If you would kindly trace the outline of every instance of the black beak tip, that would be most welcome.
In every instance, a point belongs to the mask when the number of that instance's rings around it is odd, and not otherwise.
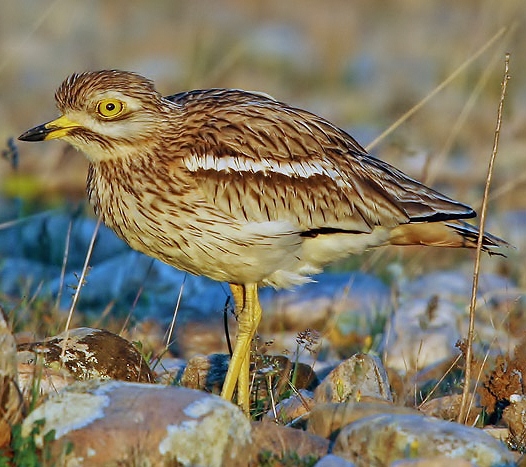
[[[18,140],[22,141],[35,142],[44,140],[49,131],[44,125],[40,125],[25,132],[18,137]]]

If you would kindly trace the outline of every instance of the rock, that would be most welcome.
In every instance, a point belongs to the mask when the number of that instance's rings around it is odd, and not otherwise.
[[[225,354],[213,354],[205,356],[195,356],[188,361],[181,378],[181,385],[188,388],[204,390],[208,392],[220,393],[228,368],[230,357]]]
[[[152,364],[152,368],[155,373],[155,382],[160,384],[171,385],[180,385],[182,376],[187,365],[186,360],[178,358],[163,358],[159,361],[157,361]]]
[[[260,465],[262,460],[267,459],[267,465],[282,465],[278,463],[283,459],[289,462],[283,462],[284,465],[291,465],[300,464],[301,461],[316,460],[327,454],[329,447],[329,441],[325,439],[298,429],[281,426],[269,421],[252,422],[253,454],[252,459],[258,459],[259,462],[254,465]],[[270,463],[271,459],[275,463]],[[293,460],[296,464],[292,464]]]
[[[366,354],[356,354],[339,365],[324,379],[316,389],[314,395],[314,399],[316,403],[330,402],[343,402],[351,399],[358,400],[362,397],[367,396],[392,401],[392,397],[386,372],[379,358],[375,356]]]
[[[450,358],[458,353],[454,345],[460,338],[459,324],[464,312],[464,307],[442,298],[437,295],[429,298],[411,298],[401,301],[392,317],[391,324],[387,328],[382,349],[386,356],[385,365],[402,373],[414,372]]]
[[[281,401],[275,406],[275,410],[271,409],[266,413],[265,418],[270,421],[274,421],[281,424],[288,424],[296,419],[300,419],[308,415],[314,406],[313,393],[310,391],[303,389],[299,389],[298,394],[294,394],[290,397]]]
[[[289,383],[292,379],[294,370],[296,370],[295,389],[311,388],[317,381],[316,376],[311,367],[301,363],[292,363],[286,356],[277,356],[266,355],[258,357],[252,366],[252,399],[261,402],[260,410],[264,412],[270,409],[272,400],[268,393],[269,378],[273,389],[274,400],[278,400],[283,392],[290,390]],[[203,390],[214,393],[220,393],[228,368],[230,357],[224,354],[214,354],[205,356],[195,356],[188,361],[179,382],[185,387]]]
[[[262,306],[265,311],[265,318],[262,322],[260,332],[270,334],[276,331],[303,331],[307,328],[322,330],[329,321],[344,335],[349,334],[354,331],[364,331],[368,329],[372,318],[377,316],[379,312],[386,314],[390,308],[391,294],[390,289],[379,279],[371,275],[359,272],[347,273],[332,273],[326,272],[315,277],[315,281],[296,287],[292,290],[276,290],[269,288],[262,289],[260,294]]]
[[[378,467],[387,465],[397,460],[409,458],[433,458],[439,456],[464,459],[482,467],[513,465],[515,457],[504,445],[479,429],[430,417],[411,415],[378,414],[359,420],[344,427],[336,438],[332,452],[350,461],[355,462],[358,467]]]
[[[153,382],[153,376],[142,356],[132,344],[119,336],[108,331],[90,328],[77,328],[40,342],[19,345],[19,363],[34,364],[39,358],[43,359],[45,365],[57,369],[64,368],[78,380],[93,379],[112,379],[139,382]]]
[[[413,281],[408,282],[401,287],[400,294],[406,297],[422,298],[428,301],[432,296],[437,296],[453,303],[460,301],[465,303],[465,299],[471,297],[472,279],[472,273],[459,270],[435,271],[424,275]],[[503,276],[489,273],[481,273],[479,277],[478,298],[483,302],[494,300],[498,303],[507,301],[516,295],[518,291],[511,280]]]
[[[509,428],[512,440],[519,440],[523,445],[524,441],[524,436],[526,432],[526,396],[522,395],[511,395],[509,399],[510,403],[504,410],[502,417],[503,420]]]
[[[428,311],[418,314],[423,324],[420,328],[423,337],[432,333],[433,327],[438,332],[440,339],[436,338],[436,342],[431,343],[445,356],[447,338],[444,329],[455,328],[453,333],[463,336],[467,335],[469,319],[467,305],[470,299],[473,278],[471,268],[467,271],[458,270],[449,270],[432,272],[421,276],[413,281],[407,282],[400,287],[400,304],[394,314],[395,318],[398,312],[412,303],[416,304],[420,302],[432,304],[438,298],[436,310],[430,307],[431,315]],[[516,283],[508,277],[490,273],[481,273],[479,277],[479,284],[477,295],[479,304],[476,315],[476,326],[478,338],[482,342],[490,342],[503,339],[513,345],[515,341],[508,326],[497,326],[494,320],[495,313],[505,313],[523,301],[523,295]],[[415,353],[410,354],[413,360],[418,362],[420,368],[425,367],[421,362],[424,357],[434,359],[428,343],[423,339],[419,339],[426,346],[417,360]],[[412,337],[414,347],[419,348],[420,342],[413,340],[418,334],[413,335],[414,320],[411,327],[405,330],[405,334]],[[400,317],[400,327],[404,327],[404,319]],[[406,358],[406,368],[411,369],[408,358]],[[420,310],[427,310],[426,306],[420,306]],[[396,359],[401,360],[401,355],[397,355]],[[410,320],[416,316],[407,316]],[[385,364],[391,367],[391,362]],[[448,316],[448,311],[453,314]],[[482,353],[487,349],[483,348]]]
[[[502,442],[502,443],[506,443],[510,441],[510,432],[509,428],[505,427],[501,427],[489,425],[483,427],[483,431],[485,432],[494,438]]]
[[[461,459],[453,459],[449,457],[442,456],[438,456],[433,458],[425,458],[409,459],[399,460],[392,463],[389,467],[476,467],[473,463],[467,460]]]
[[[171,346],[167,346],[166,342],[167,336],[167,328],[166,324],[152,318],[145,318],[132,324],[128,322],[127,328],[122,328],[118,335],[135,345],[140,352],[144,355],[158,356],[166,358],[171,357]]]
[[[431,399],[419,406],[419,410],[426,415],[451,421],[456,421],[460,408],[462,396],[461,394],[453,394],[449,395],[443,396]],[[469,413],[466,424],[469,425],[473,425],[481,415],[482,410],[479,404],[470,404],[469,409]],[[475,401],[479,398],[475,397]]]
[[[317,377],[311,366],[305,364],[301,362],[294,362],[284,355],[257,355],[253,364],[253,397],[257,400],[266,402],[262,410],[270,409],[271,399],[269,396],[269,385],[272,390],[274,401],[278,400],[285,394],[291,391],[291,383],[296,390],[305,389],[312,390],[318,383]]]
[[[64,368],[54,368],[46,366],[42,359],[33,360],[34,353],[26,360],[31,363],[25,363],[23,360],[25,353],[19,353],[19,358],[22,362],[18,364],[19,384],[20,390],[27,405],[30,406],[37,402],[33,400],[35,396],[33,388],[38,387],[38,396],[45,396],[49,394],[54,394],[77,381],[75,377]]]
[[[87,466],[110,465],[178,465],[187,466],[202,465],[217,467],[225,465],[244,466],[250,461],[251,449],[251,425],[238,407],[216,396],[184,388],[114,381],[100,382],[79,382],[66,390],[52,397],[32,412],[23,422],[22,435],[27,436],[37,420],[45,420],[42,429],[35,439],[37,446],[43,447],[45,434],[55,429],[55,441],[46,441],[54,458],[50,465],[80,465]]]
[[[380,399],[368,401],[350,401],[342,403],[326,403],[315,405],[311,410],[307,426],[307,431],[326,438],[335,439],[338,434],[343,427],[355,421],[372,415],[385,414],[420,414],[417,410],[408,407],[398,406]]]
[[[313,466],[316,467],[354,467],[355,464],[333,454],[328,455],[323,457]]]
[[[178,357],[189,360],[194,357],[199,355],[222,354],[228,353],[228,347],[226,341],[223,319],[218,313],[215,319],[202,320],[198,319],[190,319],[186,322],[178,322],[174,329],[175,337],[173,346],[174,352]],[[235,336],[235,323],[229,329],[233,331],[231,336]]]

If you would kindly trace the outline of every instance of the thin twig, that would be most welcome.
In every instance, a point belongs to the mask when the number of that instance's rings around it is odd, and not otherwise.
[[[25,224],[27,222],[32,222],[38,219],[44,218],[53,214],[61,211],[57,209],[52,209],[34,214],[29,216],[8,221],[0,223],[0,230],[8,229],[16,226]]]
[[[59,310],[64,286],[64,282],[67,264],[69,257],[69,252],[73,221],[73,218],[70,218],[68,226],[65,245],[62,264],[59,282],[59,287],[55,303],[55,311]]]
[[[467,60],[464,62],[452,73],[434,89],[420,101],[407,111],[370,143],[365,148],[368,152],[383,139],[407,120],[458,76],[462,72],[467,68],[489,48],[508,31],[509,27],[503,27],[491,38],[476,52]]]
[[[494,70],[502,55],[502,50],[497,50],[485,68],[474,87],[455,122],[444,144],[436,156],[429,158],[423,175],[421,178],[422,183],[432,186],[436,179],[439,173],[439,168],[443,166],[445,160],[450,153],[451,149],[467,120],[469,115],[490,79]]]
[[[496,155],[497,154],[502,122],[502,112],[507,89],[507,84],[509,80],[509,61],[510,55],[506,53],[504,76],[501,87],[501,94],[497,114],[497,119],[494,137],[494,143],[488,167],[488,171],[482,203],[481,210],[479,230],[474,268],[470,307],[469,310],[469,327],[466,345],[465,364],[465,378],[460,408],[457,421],[460,423],[466,423],[468,416],[468,400],[471,388],[471,367],[473,351],[474,328],[477,290],[479,281],[480,265],[487,208],[489,193]]]
[[[70,308],[68,315],[67,321],[65,327],[65,332],[66,334],[63,340],[63,344],[60,359],[61,363],[65,355],[66,348],[67,342],[69,335],[69,329],[74,311],[76,307],[80,294],[80,292],[84,284],[88,269],[95,242],[99,228],[101,224],[101,217],[99,217],[91,238],[87,253],[86,254],[85,261],[81,273]]]
[[[167,351],[169,347],[172,343],[171,341],[175,325],[176,319],[180,305],[187,276],[185,273],[182,283],[180,287],[176,305],[174,309],[173,315],[167,335],[165,347],[165,351]]]
[[[81,273],[70,308],[65,328],[65,331],[68,331],[71,323],[72,316],[77,304],[80,294],[80,292],[84,284],[88,269],[95,242],[99,228],[101,224],[101,218],[99,217],[91,238],[86,255],[84,264]]]
[[[432,396],[435,392],[440,386],[441,384],[448,375],[455,367],[459,361],[461,357],[460,353],[454,360],[449,367],[437,382],[431,390],[418,406],[417,408],[420,409]]]
[[[0,74],[2,74],[5,70],[9,68],[11,62],[18,58],[22,50],[26,47],[28,42],[36,32],[54,12],[62,1],[63,0],[56,0],[48,5],[33,23],[30,30],[23,36],[21,41],[8,53],[3,52],[4,58],[0,62]]]
[[[121,327],[119,334],[121,337],[125,331],[136,308],[140,298],[144,290],[144,285],[147,280],[155,262],[156,261],[152,258],[139,288],[135,296],[134,300],[130,309]]]

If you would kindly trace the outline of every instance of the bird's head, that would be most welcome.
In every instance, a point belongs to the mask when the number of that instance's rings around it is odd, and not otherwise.
[[[143,147],[147,141],[155,140],[154,135],[161,131],[165,118],[163,110],[167,103],[155,89],[151,81],[135,73],[113,70],[108,71],[88,72],[70,75],[60,86],[55,94],[57,105],[62,114],[59,118],[31,129],[22,134],[19,139],[25,141],[40,141],[54,139],[62,139],[85,153],[91,162],[96,162],[130,156],[136,147]]]

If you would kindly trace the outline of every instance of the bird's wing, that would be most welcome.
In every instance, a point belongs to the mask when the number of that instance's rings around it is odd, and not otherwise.
[[[293,108],[263,95],[231,90],[207,90],[181,94],[168,98],[181,107],[186,127],[191,129],[177,141],[185,155],[183,162],[208,201],[229,215],[249,221],[287,220],[305,231],[338,231],[369,232],[376,226],[393,227],[403,223],[473,217],[474,213],[468,206],[454,201],[411,179],[386,163],[372,157],[349,135],[323,119],[308,112]]]

